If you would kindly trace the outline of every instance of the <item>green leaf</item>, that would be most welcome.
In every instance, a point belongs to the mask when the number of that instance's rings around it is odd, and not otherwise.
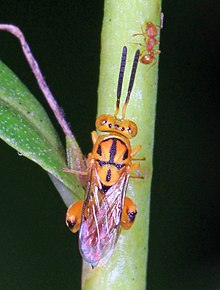
[[[66,188],[69,196],[69,192],[73,193],[74,195],[66,201],[65,192],[61,195],[67,205],[76,198],[82,198],[83,194],[83,191],[75,175],[68,174],[61,171],[61,168],[66,167],[65,154],[60,140],[45,111],[38,101],[33,96],[29,91],[13,73],[10,69],[1,62],[0,63],[0,137],[8,144],[24,156],[35,162],[54,177],[53,181],[55,180],[62,185],[62,192],[64,187]]]

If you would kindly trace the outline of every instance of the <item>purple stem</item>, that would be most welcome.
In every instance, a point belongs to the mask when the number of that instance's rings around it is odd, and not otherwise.
[[[70,135],[68,136],[74,137],[74,136],[66,120],[65,119],[61,109],[58,104],[51,92],[45,81],[38,64],[31,52],[30,48],[23,34],[19,28],[13,25],[5,24],[0,24],[0,30],[3,30],[8,32],[12,34],[19,39],[24,54],[31,68],[31,69],[35,76],[37,81],[40,88],[55,116],[63,131],[65,135]]]

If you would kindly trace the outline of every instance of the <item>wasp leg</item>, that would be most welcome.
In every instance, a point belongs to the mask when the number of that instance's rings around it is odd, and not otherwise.
[[[132,160],[134,160],[136,159],[134,158],[133,158],[141,148],[141,145],[139,145],[137,146],[133,148],[132,147],[131,154]],[[132,163],[129,170],[130,172],[131,174],[131,172],[136,170],[140,167],[140,163]],[[136,175],[134,176],[129,176],[132,178],[138,178],[143,179],[143,176]],[[145,160],[145,158],[137,158],[136,160],[141,160]]]
[[[92,136],[92,140],[93,146],[95,144],[98,138],[98,135],[96,131],[92,131],[91,136]]]
[[[81,216],[83,204],[83,200],[80,200],[70,205],[67,211],[66,216],[66,224],[70,231],[74,233],[75,233],[79,230],[81,222]]]
[[[133,159],[133,155],[134,157],[137,153],[142,147],[141,145],[139,145],[135,146],[135,147],[131,149],[131,156]]]
[[[131,159],[136,161],[138,161],[136,160],[143,161],[147,159],[144,157],[140,158],[133,158]]]
[[[131,175],[130,178],[143,179],[144,179],[144,177],[140,175]]]
[[[137,212],[137,210],[136,206],[133,202],[129,197],[125,197],[124,206],[122,211],[121,226],[125,229],[127,230],[130,229],[133,224],[134,223]]]
[[[88,174],[86,171],[82,171],[70,169],[68,168],[62,168],[61,170],[64,172],[75,174],[82,175],[88,175]]]
[[[133,155],[134,157],[141,148],[142,148],[141,145],[139,145],[137,146],[133,148],[132,147],[131,154],[132,160],[141,160],[141,161],[145,160],[144,156],[143,158],[134,158]]]
[[[138,169],[140,165],[140,163],[136,163],[132,164],[130,168],[130,172],[131,172]],[[130,178],[142,179],[145,177],[138,175],[130,175]]]
[[[130,168],[130,172],[137,170],[140,166],[140,163],[135,163],[131,165]],[[145,177],[138,175],[130,175],[130,178],[142,179]]]
[[[130,166],[130,170],[129,168],[130,173],[133,171],[137,170],[140,166],[140,163],[134,163]]]

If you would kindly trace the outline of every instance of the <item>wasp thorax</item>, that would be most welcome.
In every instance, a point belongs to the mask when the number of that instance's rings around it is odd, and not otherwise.
[[[96,120],[96,127],[99,131],[104,132],[116,132],[126,137],[127,138],[131,138],[136,136],[137,132],[137,127],[135,123],[129,120],[117,118],[117,117],[110,115],[100,115]]]

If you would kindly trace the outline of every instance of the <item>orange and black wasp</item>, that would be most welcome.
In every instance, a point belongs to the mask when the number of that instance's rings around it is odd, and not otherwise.
[[[135,170],[139,169],[139,163],[133,163],[133,158],[141,148],[140,144],[132,149],[130,139],[136,136],[138,129],[136,124],[132,121],[125,118],[126,110],[130,97],[134,83],[137,66],[140,54],[139,50],[136,51],[133,62],[126,99],[122,111],[122,118],[118,117],[122,87],[127,55],[127,48],[123,47],[119,76],[118,81],[116,107],[114,115],[100,115],[96,121],[96,127],[99,132],[107,132],[107,134],[98,135],[95,130],[91,133],[93,146],[92,152],[88,154],[87,164],[87,172],[80,172],[68,169],[63,169],[63,171],[80,174],[87,175],[88,181],[85,200],[81,200],[74,203],[68,208],[66,218],[66,224],[73,233],[79,231],[79,247],[83,259],[94,267],[103,265],[107,262],[113,253],[115,245],[119,235],[121,227],[127,229],[133,225],[137,211],[136,207],[132,200],[126,196],[126,192],[130,175]]]

